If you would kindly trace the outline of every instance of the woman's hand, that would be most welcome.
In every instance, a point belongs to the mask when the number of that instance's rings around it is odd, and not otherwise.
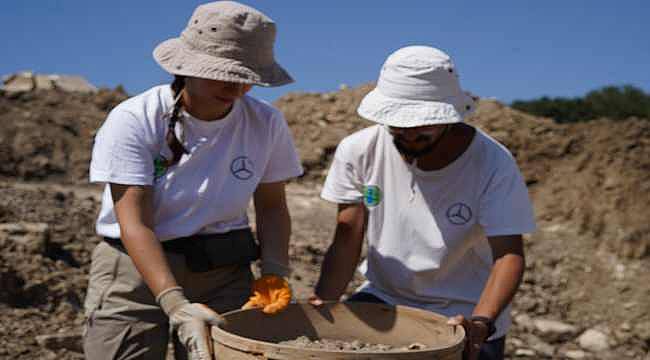
[[[290,303],[292,296],[292,292],[287,281],[281,277],[274,275],[265,275],[253,282],[253,294],[242,308],[243,309],[262,308],[263,313],[271,314],[275,314],[285,309]]]
[[[156,299],[165,313],[169,317],[172,328],[177,332],[179,339],[184,346],[189,356],[189,360],[209,360],[213,359],[213,348],[210,333],[210,326],[218,326],[225,323],[225,319],[205,305],[198,303],[190,303],[183,293],[182,287],[172,287],[161,292]]]

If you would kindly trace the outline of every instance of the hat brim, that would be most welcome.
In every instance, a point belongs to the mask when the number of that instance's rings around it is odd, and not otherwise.
[[[376,87],[366,95],[362,100],[357,110],[358,115],[366,119],[378,123],[390,126],[407,128],[412,127],[455,123],[463,121],[465,117],[472,113],[476,107],[476,102],[474,98],[468,94],[464,93],[460,93],[455,96],[438,101],[411,100],[394,98],[383,95]]]
[[[172,38],[161,43],[154,49],[153,54],[155,60],[164,70],[172,74],[177,75],[194,77],[231,82],[241,83],[271,87],[284,85],[294,82],[293,78],[279,64],[275,63],[264,68],[253,69],[236,60],[212,56],[203,52],[196,51],[190,48],[178,38]]]

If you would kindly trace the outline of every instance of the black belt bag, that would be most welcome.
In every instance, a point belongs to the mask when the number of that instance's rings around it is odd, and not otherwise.
[[[205,234],[173,239],[162,242],[161,245],[165,251],[185,255],[187,266],[193,272],[206,272],[223,266],[236,265],[244,265],[260,258],[260,248],[258,244],[255,240],[251,230],[247,228],[220,234]],[[122,251],[126,251],[120,239],[108,238],[103,238],[106,242]]]

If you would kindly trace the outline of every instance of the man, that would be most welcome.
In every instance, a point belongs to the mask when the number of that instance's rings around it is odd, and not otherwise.
[[[461,122],[476,107],[476,100],[461,90],[456,69],[448,55],[432,47],[411,46],[396,51],[385,62],[375,89],[364,98],[357,111],[361,116],[378,124],[348,136],[338,147],[321,195],[325,199],[339,204],[334,240],[326,254],[312,304],[318,304],[323,300],[338,300],[350,281],[360,257],[364,236],[369,240],[367,258],[359,268],[368,280],[349,300],[379,302],[417,307],[450,316],[449,325],[463,325],[467,333],[465,357],[471,359],[502,359],[506,334],[510,324],[509,305],[519,285],[525,267],[522,234],[535,230],[534,218],[526,187],[515,161],[507,149],[481,131]]]

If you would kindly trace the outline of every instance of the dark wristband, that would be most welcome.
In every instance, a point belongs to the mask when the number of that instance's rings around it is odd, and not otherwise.
[[[470,322],[480,322],[484,324],[485,324],[488,329],[488,334],[486,338],[488,338],[493,335],[496,331],[496,328],[493,320],[487,317],[483,316],[472,316],[470,320],[472,321]]]

